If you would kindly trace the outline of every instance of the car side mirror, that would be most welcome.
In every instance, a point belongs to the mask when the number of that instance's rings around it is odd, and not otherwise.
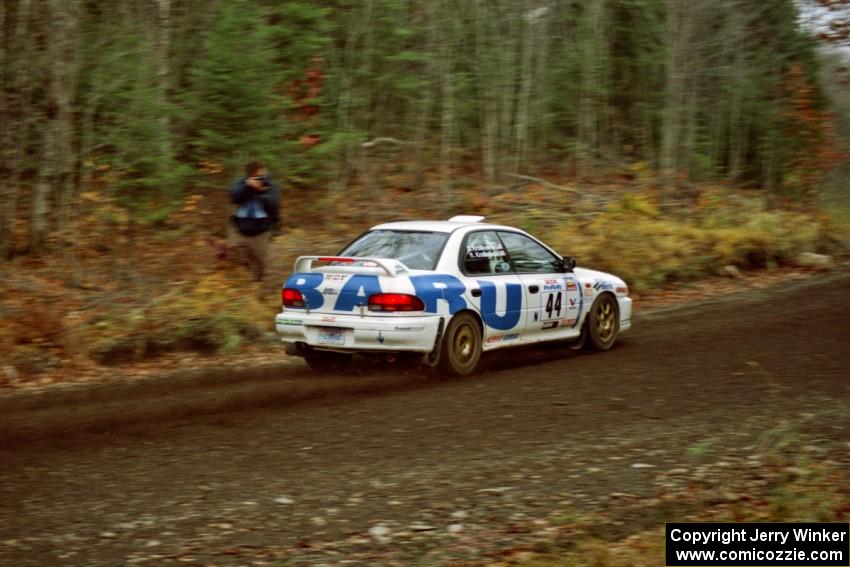
[[[561,267],[564,272],[572,272],[576,265],[576,261],[575,257],[571,256],[564,256],[561,261]]]

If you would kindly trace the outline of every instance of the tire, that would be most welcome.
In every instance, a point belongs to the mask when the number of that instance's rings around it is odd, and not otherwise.
[[[350,354],[328,351],[309,349],[304,352],[304,359],[313,371],[318,372],[327,372],[338,371],[346,369],[351,363],[353,356]]]
[[[482,350],[482,333],[477,319],[471,313],[459,313],[452,318],[443,336],[438,367],[443,374],[456,377],[466,376],[474,372],[479,362]]]
[[[602,351],[608,350],[615,344],[619,330],[619,308],[616,300],[612,295],[605,293],[594,302],[586,322],[584,346],[587,350]]]

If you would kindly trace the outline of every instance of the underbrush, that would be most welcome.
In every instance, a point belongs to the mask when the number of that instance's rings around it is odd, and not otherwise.
[[[75,293],[52,280],[33,280],[8,286],[0,307],[3,323],[0,327],[0,356],[6,362],[1,366],[5,373],[30,375],[57,370],[64,365],[75,366],[90,361],[108,365],[135,361],[172,351],[191,351],[205,353],[227,353],[235,351],[246,342],[255,341],[270,329],[270,307],[258,298],[259,287],[240,272],[211,271],[194,281],[177,281],[159,293],[154,290],[141,291],[137,286],[134,293],[101,292],[97,294]]]
[[[687,214],[664,216],[647,196],[630,195],[619,199],[589,220],[581,223],[564,224],[567,228],[549,231],[545,239],[560,251],[576,256],[580,265],[611,272],[620,276],[634,289],[645,290],[674,282],[681,282],[719,273],[725,265],[742,269],[768,269],[795,264],[802,252],[831,253],[842,247],[828,216],[814,216],[788,210],[767,210],[759,198],[715,197],[702,203]]]
[[[829,215],[767,209],[763,196],[705,187],[693,203],[663,214],[651,190],[640,192],[614,185],[588,189],[594,194],[577,202],[573,194],[535,185],[528,185],[491,196],[472,189],[454,196],[456,203],[447,213],[436,192],[397,192],[387,207],[366,217],[358,193],[325,198],[327,210],[322,228],[310,223],[302,210],[284,214],[284,232],[270,245],[270,277],[261,285],[249,280],[247,271],[236,263],[223,239],[228,203],[189,195],[186,206],[158,227],[150,227],[130,245],[130,234],[113,226],[109,237],[95,218],[79,229],[76,266],[61,252],[42,258],[20,257],[5,265],[0,287],[0,381],[21,375],[35,375],[81,364],[114,364],[148,359],[165,352],[231,353],[269,332],[278,303],[276,292],[296,256],[307,253],[336,253],[345,243],[373,224],[399,218],[447,218],[455,214],[483,214],[490,221],[527,229],[562,253],[576,256],[579,265],[615,273],[638,291],[716,274],[728,265],[742,269],[771,268],[794,264],[801,252],[830,252],[847,248]],[[82,271],[82,279],[69,275]]]
[[[92,322],[90,334],[86,341],[91,357],[99,363],[113,363],[137,360],[168,351],[179,350],[225,353],[236,351],[244,341],[259,339],[268,327],[268,309],[256,298],[256,288],[245,279],[219,272],[215,272],[194,283],[177,286],[148,304],[107,313]]]

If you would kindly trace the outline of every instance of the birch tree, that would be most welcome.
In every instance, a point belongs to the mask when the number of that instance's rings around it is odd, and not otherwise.
[[[73,97],[75,57],[74,45],[80,5],[77,0],[50,0],[46,7],[46,16],[51,23],[50,41],[46,42],[45,60],[46,84],[46,97],[44,105],[46,124],[42,129],[42,155],[39,163],[38,176],[33,196],[30,217],[29,246],[31,251],[37,253],[44,250],[48,232],[51,227],[49,212],[51,197],[60,215],[64,214],[70,198],[70,179],[73,167],[71,146],[72,128],[71,101]]]

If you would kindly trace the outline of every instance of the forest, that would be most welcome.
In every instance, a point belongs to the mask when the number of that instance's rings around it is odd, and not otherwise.
[[[838,241],[818,202],[824,175],[844,160],[815,35],[801,25],[801,5],[791,0],[231,0],[5,0],[0,15],[0,133],[0,257],[6,296],[0,316],[6,317],[0,350],[73,359],[64,336],[86,327],[83,359],[103,352],[138,357],[187,341],[230,348],[269,324],[244,320],[247,312],[265,317],[291,258],[319,247],[331,253],[362,228],[394,217],[443,217],[455,212],[489,214],[530,230],[547,231],[556,242],[569,242],[577,231],[586,236],[578,257],[622,270],[640,289],[698,276],[725,264],[765,268],[783,264],[802,251],[826,251]],[[283,187],[284,237],[276,240],[277,271],[262,301],[227,320],[227,308],[245,299],[226,264],[227,185],[251,159],[264,161]],[[215,336],[207,341],[179,324],[167,338],[146,340],[134,321],[181,313],[171,302],[206,294],[221,299],[222,310],[203,332]],[[51,331],[32,330],[31,320],[47,317]],[[194,312],[183,320],[204,320],[207,305]],[[35,317],[33,303],[53,314]]]

